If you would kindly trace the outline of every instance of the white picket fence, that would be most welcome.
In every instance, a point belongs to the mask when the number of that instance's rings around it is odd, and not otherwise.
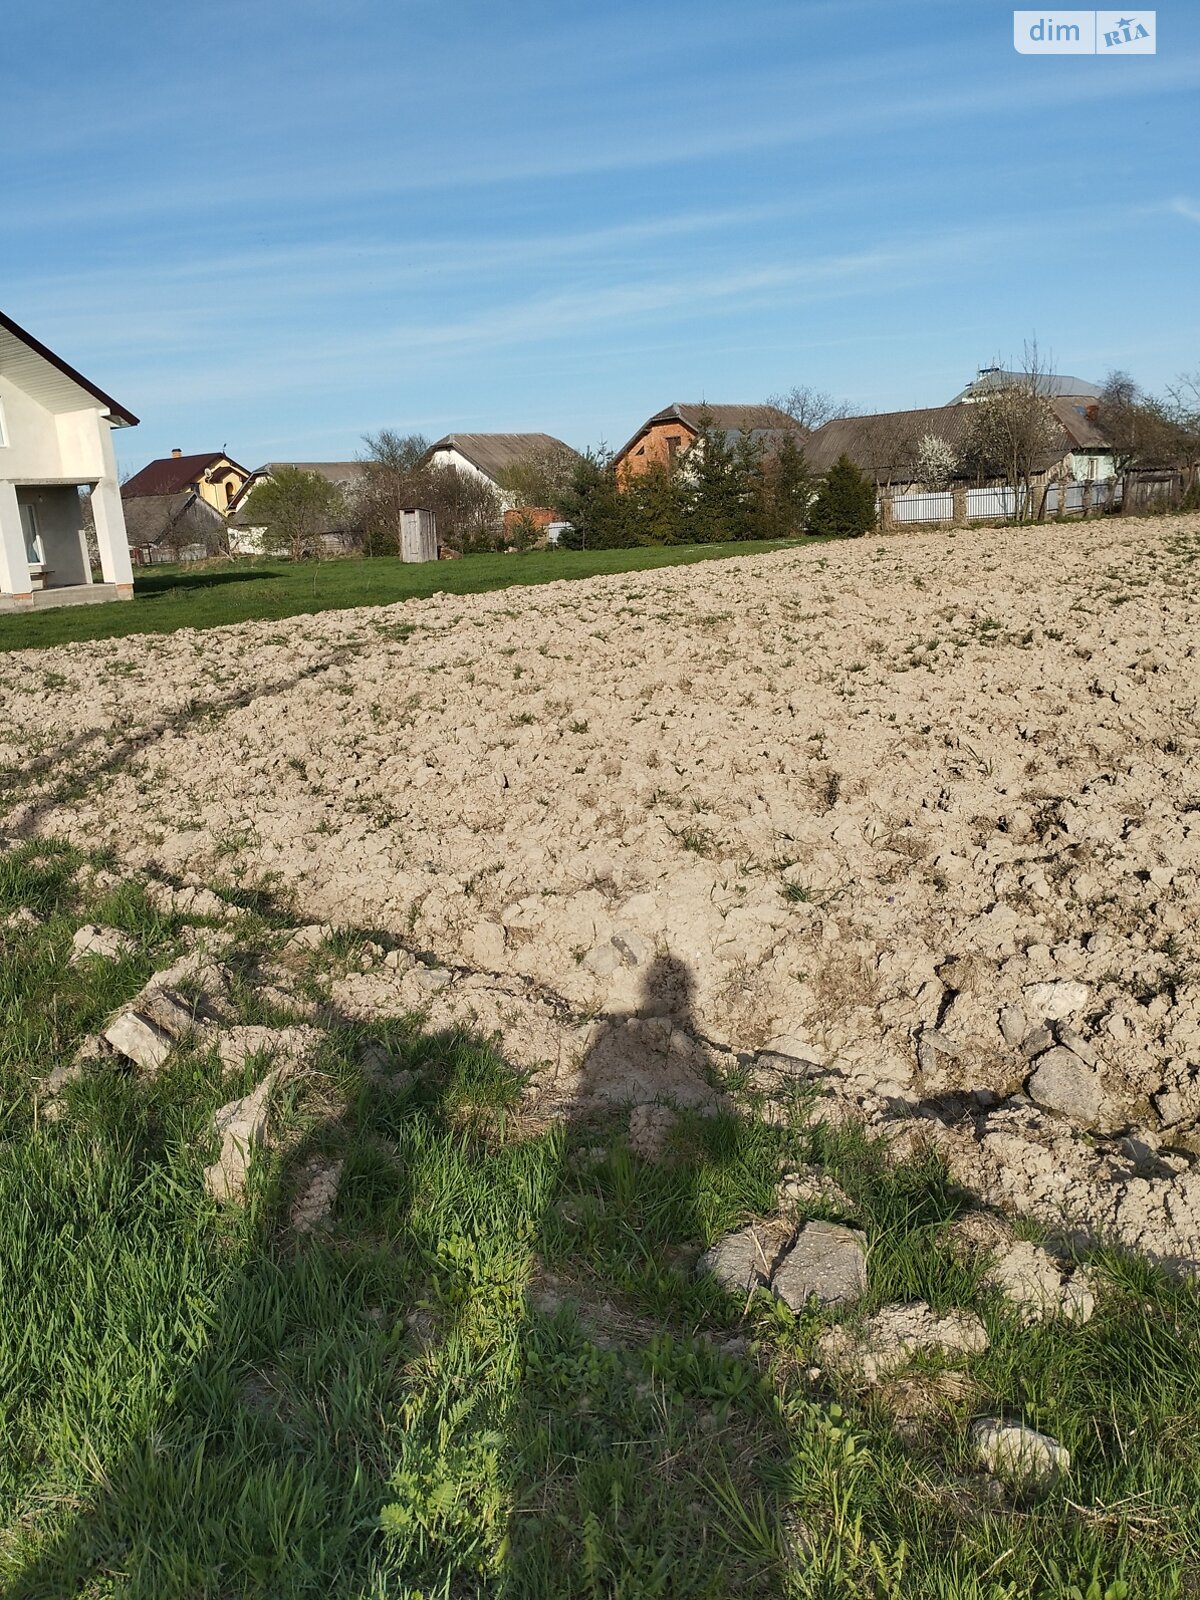
[[[954,517],[954,494],[950,491],[913,491],[892,497],[892,519],[895,524],[952,522]],[[968,488],[965,493],[965,511],[967,520],[1010,520],[1017,516],[1024,497],[1010,487],[991,486],[982,488]],[[1082,512],[1084,502],[1084,484],[1072,483],[1064,486],[1052,484],[1047,492],[1045,515],[1057,515],[1060,510],[1065,514]],[[1092,482],[1091,507],[1096,510],[1105,508],[1120,494],[1117,479]],[[877,498],[877,514],[881,507],[882,500]]]

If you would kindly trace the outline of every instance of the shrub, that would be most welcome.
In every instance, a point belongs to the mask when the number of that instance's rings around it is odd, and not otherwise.
[[[874,483],[844,452],[826,474],[809,514],[809,531],[815,534],[858,536],[874,529],[876,522],[876,493]]]

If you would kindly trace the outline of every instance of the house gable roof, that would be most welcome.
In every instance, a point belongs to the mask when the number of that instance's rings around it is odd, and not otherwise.
[[[615,460],[621,462],[650,428],[665,423],[678,422],[694,436],[701,431],[703,420],[707,418],[710,426],[730,436],[746,432],[757,435],[787,432],[800,433],[795,420],[780,408],[765,404],[712,404],[700,403],[674,403],[647,419],[617,454]]]
[[[1008,387],[1028,383],[1031,374],[997,368],[984,368],[949,404],[959,404]],[[1039,391],[1052,398],[1075,396],[1096,400],[1103,394],[1100,387],[1088,381],[1070,375],[1038,374],[1037,381]]]
[[[215,465],[222,462],[228,463],[230,469],[247,475],[247,471],[223,452],[210,452],[156,459],[145,466],[122,486],[122,496],[127,499],[145,495],[154,496],[181,492],[193,484]]]
[[[0,371],[53,414],[83,409],[88,402],[100,404],[112,426],[136,426],[139,419],[6,315],[0,311]]]
[[[517,463],[549,452],[567,451],[573,456],[578,453],[559,439],[546,433],[452,433],[432,444],[424,457],[427,463],[440,451],[456,451],[480,471],[494,481],[507,468]]]
[[[938,407],[834,419],[813,432],[805,443],[806,458],[815,472],[826,472],[844,452],[863,470],[879,478],[904,475],[921,440],[927,435],[939,436],[959,452],[966,446],[977,411],[971,404],[954,404]],[[1105,449],[1109,442],[1096,420],[1087,416],[1087,407],[1066,396],[1048,400],[1049,408],[1061,430],[1059,441],[1046,460],[1047,465],[1072,449]]]
[[[283,468],[319,475],[339,489],[347,489],[357,484],[364,474],[364,463],[356,460],[339,462],[279,461],[268,462],[250,472],[245,482],[235,495],[230,508],[234,514],[244,509],[254,489],[261,483],[270,480]]]
[[[224,529],[224,519],[219,512],[202,499],[194,488],[182,492],[154,495],[140,495],[127,500],[123,508],[128,542],[132,548],[154,545],[176,528],[185,528],[201,539],[205,533]]]

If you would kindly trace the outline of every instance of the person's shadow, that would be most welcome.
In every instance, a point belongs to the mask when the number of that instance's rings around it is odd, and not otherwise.
[[[619,1447],[589,1441],[589,1420],[562,1400],[556,1363],[585,1370],[593,1352],[617,1352],[632,1366],[672,1326],[672,1283],[660,1259],[683,1244],[686,1274],[706,1232],[700,1189],[709,1150],[687,1132],[722,1103],[707,1078],[686,965],[664,955],[647,968],[636,1007],[605,1019],[579,1067],[551,1090],[555,1127],[536,1135],[523,1202],[511,1219],[524,1238],[498,1254],[528,1286],[507,1346],[517,1365],[473,1419],[500,1454],[493,1475],[504,1503],[526,1508],[517,1526],[480,1530],[507,1555],[489,1568],[452,1569],[471,1527],[426,1524],[411,1550],[379,1517],[401,1490],[437,1492],[425,1477],[439,1448],[452,1460],[460,1444],[447,1429],[474,1381],[470,1367],[481,1265],[507,1222],[502,1208],[480,1221],[467,1194],[452,1217],[429,1187],[434,1170],[487,1188],[496,1123],[487,1099],[500,1083],[520,1084],[485,1042],[461,1034],[403,1037],[380,1023],[390,1064],[365,1081],[294,1145],[230,1253],[224,1283],[204,1317],[208,1340],[183,1327],[173,1371],[164,1371],[157,1415],[115,1459],[94,1462],[95,1488],[76,1500],[72,1516],[1,1591],[8,1600],[120,1595],[139,1600],[254,1595],[501,1594],[537,1536],[532,1473],[555,1477],[564,1459],[615,1451],[607,1495],[638,1488],[646,1503],[626,1515],[652,1545],[656,1469]],[[339,1160],[346,1162],[332,1229],[299,1238],[292,1223],[301,1175]],[[646,1421],[631,1384],[620,1422],[634,1438]],[[545,1577],[545,1595],[569,1594],[575,1578],[567,1571]],[[296,1402],[297,1370],[311,1387],[310,1406]],[[281,1491],[309,1464],[308,1488]],[[360,1458],[356,1472],[343,1471],[346,1448]],[[675,1124],[674,1106],[702,1113]]]

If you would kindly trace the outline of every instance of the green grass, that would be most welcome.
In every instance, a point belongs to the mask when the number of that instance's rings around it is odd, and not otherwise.
[[[64,846],[26,844],[0,854],[0,916],[27,905],[43,922],[0,932],[0,1586],[6,1600],[190,1597],[612,1597],[972,1600],[1167,1600],[1200,1592],[1200,1296],[1144,1264],[1098,1254],[1099,1312],[1087,1326],[1023,1329],[940,1240],[965,1202],[934,1159],[894,1168],[862,1134],[809,1125],[802,1103],[783,1127],[733,1115],[681,1120],[668,1163],[648,1165],[629,1152],[620,1115],[548,1127],[528,1123],[518,1074],[486,1043],[464,1034],[428,1035],[411,1016],[377,1019],[370,1034],[413,1079],[391,1089],[359,1068],[362,1026],[333,1019],[318,1070],[288,1091],[283,1150],[261,1162],[246,1210],[216,1210],[201,1187],[211,1110],[252,1083],[253,1070],[225,1079],[211,1054],[181,1054],[153,1081],[108,1068],[73,1086],[61,1121],[40,1117],[32,1085],[182,945],[178,924],[154,911],[136,886],[90,892],[76,880],[81,857]],[[969,1385],[905,1433],[897,1430],[887,1389],[867,1396],[809,1371],[822,1316],[793,1315],[761,1295],[746,1308],[691,1271],[696,1251],[747,1216],[769,1211],[780,1168],[818,1162],[851,1196],[871,1242],[869,1311],[895,1297],[976,1308],[991,1332],[991,1350],[963,1364]],[[1041,1500],[991,1501],[963,1443],[971,1416],[1015,1412],[1070,1446],[1073,1475]],[[346,1162],[331,1232],[301,1242],[285,1226],[297,1171],[315,1152]],[[138,949],[122,963],[67,964],[73,930],[102,918],[134,935]],[[275,938],[269,907],[247,916],[228,959],[246,975]],[[311,994],[330,965],[352,961],[361,936],[346,928],[311,957]]]
[[[571,579],[644,570],[795,547],[791,542],[775,541],[598,551],[546,551],[512,555],[473,556],[450,562],[406,564],[392,558],[355,559],[294,563],[246,560],[204,568],[155,568],[136,575],[134,602],[65,608],[0,618],[0,650],[33,648],[134,634],[171,632],[182,627],[208,628],[257,619],[275,619],[359,606],[384,605],[437,593],[464,594]]]

